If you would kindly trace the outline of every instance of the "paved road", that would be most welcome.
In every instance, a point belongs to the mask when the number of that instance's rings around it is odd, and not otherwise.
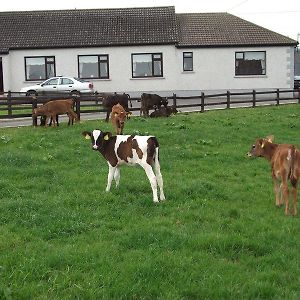
[[[28,126],[32,126],[32,120],[31,116],[26,118],[6,119],[0,119],[0,127],[15,127]],[[99,112],[94,113],[87,113],[81,114],[81,120],[96,120],[105,119],[107,113]],[[218,99],[211,101],[211,105],[205,107],[205,111],[208,110],[225,109],[227,104],[219,105],[213,105],[213,103],[221,100]],[[199,104],[199,99],[184,99],[186,100],[177,101],[177,105],[186,104],[192,105],[193,104]],[[200,111],[200,105],[195,107],[186,107],[177,109],[181,112],[193,112]],[[234,100],[231,104],[231,108],[252,107],[252,103],[234,103]],[[260,102],[256,104],[258,106],[275,105],[276,101],[275,100],[271,102]],[[298,103],[298,99],[294,99],[292,100],[288,100],[284,102],[285,104]],[[67,116],[60,116],[60,120],[63,122],[67,122],[68,120]],[[135,108],[139,108],[139,103],[134,101],[132,106]],[[138,116],[140,111],[133,111],[133,116]],[[172,99],[169,104],[172,105]],[[227,102],[223,98],[222,101]]]

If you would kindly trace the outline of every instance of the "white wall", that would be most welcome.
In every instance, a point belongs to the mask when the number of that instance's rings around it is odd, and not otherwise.
[[[25,82],[25,73],[24,56],[55,56],[57,75],[78,77],[78,66],[77,55],[109,54],[109,64],[110,80],[92,80],[95,88],[98,92],[134,92],[138,94],[142,92],[159,92],[169,94],[173,92],[179,93],[187,91],[241,89],[288,88],[292,87],[293,57],[293,47],[257,47],[247,48],[243,47],[235,48],[206,48],[179,49],[171,46],[141,46],[63,49],[23,50],[11,50],[8,56],[3,56],[4,90],[19,91],[23,86],[35,84],[35,82]],[[131,71],[131,53],[153,53],[156,52],[163,52],[163,78],[132,79]],[[251,76],[235,77],[235,51],[266,51],[266,59],[267,71],[265,76]],[[194,66],[194,72],[182,72],[183,52],[193,52]]]
[[[194,72],[190,73],[185,73],[181,71],[178,77],[178,86],[192,90],[213,90],[254,89],[277,88],[289,88],[293,86],[291,74],[293,67],[293,47],[253,47],[249,48],[245,47],[237,48],[218,48],[196,49],[178,49],[176,55],[178,60],[182,59],[182,52],[187,52],[192,51],[194,58]],[[262,76],[235,76],[235,51],[266,51],[266,75]]]

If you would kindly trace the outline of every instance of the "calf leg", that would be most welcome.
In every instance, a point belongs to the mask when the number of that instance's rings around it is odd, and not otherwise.
[[[108,122],[111,111],[108,109],[107,112],[105,121]]]
[[[109,164],[109,171],[107,181],[106,192],[109,192],[111,187],[112,180],[114,176],[116,168],[117,167],[114,167]]]
[[[148,178],[150,182],[153,194],[153,201],[156,203],[160,201],[158,201],[157,190],[157,184],[156,177],[151,166],[148,164],[146,163],[142,165],[142,166],[145,171]]]
[[[50,115],[46,115],[45,123],[44,126],[47,127],[48,126],[48,122],[50,117]]]
[[[157,182],[160,190],[160,200],[163,201],[165,200],[165,197],[163,189],[163,180],[162,175],[160,170],[160,166],[158,158],[158,156],[156,156],[154,166],[156,177]]]
[[[72,126],[74,122],[74,119],[77,123],[78,118],[76,113],[72,110],[70,110],[71,119],[72,121]]]
[[[116,187],[120,186],[119,185],[120,177],[120,171],[119,167],[117,167],[115,168],[114,179],[116,183]]]
[[[298,211],[297,213],[297,183],[298,183],[296,179],[292,178],[291,180],[292,188],[293,205],[293,214],[296,215],[297,215]]]
[[[281,203],[282,205],[281,195],[282,185],[279,186],[279,183],[276,177],[274,176],[272,176],[274,187],[275,199],[275,203],[277,207],[280,207]]]
[[[57,126],[56,120],[56,116],[57,116],[54,112],[52,115],[51,113],[51,118],[53,123],[52,123],[54,127]]]
[[[122,135],[123,134],[124,124],[123,122],[122,124],[120,124],[119,130],[119,134]]]
[[[283,197],[285,204],[285,214],[288,215],[289,213],[289,195],[288,184],[286,179],[283,179],[282,186]]]
[[[74,120],[72,115],[69,111],[68,113],[67,111],[68,119],[69,117],[68,126],[73,125],[73,120]]]

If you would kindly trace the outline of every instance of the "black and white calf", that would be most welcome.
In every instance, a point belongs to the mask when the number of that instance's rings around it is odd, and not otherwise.
[[[140,165],[145,171],[150,182],[153,193],[153,201],[158,203],[157,188],[157,183],[160,190],[160,199],[161,201],[165,200],[163,189],[163,178],[160,170],[159,155],[159,145],[156,137],[152,136],[124,135],[118,135],[114,136],[109,132],[103,132],[99,130],[94,130],[91,132],[82,132],[82,135],[86,138],[92,140],[92,150],[98,150],[107,161],[108,162],[109,170],[106,191],[110,191],[112,181],[114,178],[117,186],[119,185],[120,175],[120,166],[124,164],[127,165]]]

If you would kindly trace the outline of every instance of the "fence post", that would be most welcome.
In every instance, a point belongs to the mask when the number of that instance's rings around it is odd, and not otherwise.
[[[37,98],[38,97],[34,96],[32,98],[32,113],[34,109],[37,108]],[[37,117],[34,116],[32,117],[33,121],[33,126],[37,126]]]
[[[8,117],[12,117],[12,108],[11,91],[8,91],[7,96],[7,105],[8,113]]]
[[[227,109],[231,108],[230,107],[230,91],[227,91]]]
[[[252,93],[253,94],[253,98],[252,105],[253,109],[256,105],[256,92],[254,89]]]
[[[80,106],[81,98],[80,96],[78,97],[77,97],[73,100],[75,100],[76,110],[77,118],[79,122],[80,120],[80,108],[81,110]]]
[[[176,108],[177,108],[177,100],[176,95],[177,94],[173,93],[173,107]]]
[[[278,88],[276,91],[276,105],[279,105],[280,104],[279,100],[280,102],[280,93]]]
[[[300,87],[298,90],[298,102],[300,105]]]
[[[201,92],[201,112],[204,112],[205,110],[205,96],[204,92]]]

